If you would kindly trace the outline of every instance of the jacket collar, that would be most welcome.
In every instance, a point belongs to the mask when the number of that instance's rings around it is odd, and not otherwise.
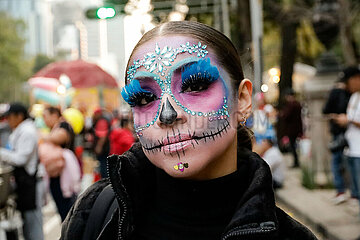
[[[248,179],[248,187],[239,202],[236,210],[232,219],[226,228],[223,235],[223,239],[227,239],[233,236],[237,236],[253,234],[273,234],[277,231],[278,225],[275,208],[276,210],[274,195],[272,188],[272,179],[270,170],[267,164],[256,154],[244,148],[238,148],[238,169],[246,168],[249,175]],[[155,186],[155,167],[152,165],[143,152],[140,144],[136,143],[129,151],[120,156],[114,155],[108,158],[108,174],[120,207],[121,214],[119,222],[120,227],[119,232],[124,237],[131,233],[138,217],[140,217],[144,209],[151,205],[152,196]]]

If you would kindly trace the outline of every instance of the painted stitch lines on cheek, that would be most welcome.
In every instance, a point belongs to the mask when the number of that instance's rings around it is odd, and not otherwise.
[[[187,149],[192,149],[197,150],[197,148],[205,147],[209,144],[216,141],[223,136],[227,132],[230,127],[230,123],[227,119],[224,119],[211,122],[206,129],[200,130],[181,129],[172,127],[172,128],[166,131],[166,136],[158,139],[151,139],[144,136],[140,136],[139,139],[142,145],[144,150],[149,154],[163,153],[164,155],[168,155],[171,157],[176,157],[180,160],[181,158],[186,156]]]

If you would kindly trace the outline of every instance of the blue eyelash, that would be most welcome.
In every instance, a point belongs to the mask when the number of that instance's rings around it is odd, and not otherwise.
[[[209,82],[213,82],[219,78],[219,73],[218,69],[210,64],[210,58],[204,58],[194,63],[187,67],[185,67],[182,73],[182,82],[186,81],[185,80],[190,78],[195,75],[199,75],[199,74],[203,77],[207,77]]]
[[[127,85],[122,89],[121,94],[124,100],[131,106],[137,105],[136,104],[136,96],[143,93],[150,93],[148,94],[152,93],[148,91],[141,88],[140,84],[138,80],[134,79],[129,85]]]

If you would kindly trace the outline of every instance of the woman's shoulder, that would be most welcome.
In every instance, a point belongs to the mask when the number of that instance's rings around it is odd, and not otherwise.
[[[59,124],[59,128],[62,128],[66,130],[67,131],[72,132],[73,130],[71,124],[66,121],[61,121]]]
[[[84,232],[87,221],[92,208],[96,200],[99,195],[104,189],[104,188],[110,184],[108,179],[103,179],[98,181],[86,189],[84,193],[79,196],[71,209],[62,225],[61,236],[60,240],[81,239]]]
[[[276,214],[279,226],[279,239],[290,240],[317,240],[317,239],[313,233],[306,227],[292,218],[281,209],[277,207],[276,208]]]

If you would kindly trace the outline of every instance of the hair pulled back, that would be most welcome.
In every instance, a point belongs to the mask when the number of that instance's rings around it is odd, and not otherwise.
[[[243,72],[239,55],[231,40],[222,33],[202,23],[190,21],[172,21],[164,23],[145,33],[135,47],[129,59],[127,66],[127,68],[132,64],[131,60],[134,53],[138,47],[150,40],[159,36],[176,35],[188,36],[200,41],[210,47],[214,52],[218,61],[230,76],[233,90],[236,95],[238,92],[239,83],[245,78]],[[239,124],[237,132],[238,146],[247,148],[251,150],[252,146],[249,130]],[[125,82],[127,78],[127,74],[126,72]]]
[[[217,59],[222,66],[227,72],[230,76],[232,80],[232,87],[236,90],[233,92],[237,92],[238,87],[240,83],[244,78],[243,72],[239,56],[235,47],[231,41],[225,35],[218,31],[204,24],[198,22],[186,21],[173,21],[162,24],[147,32],[143,36],[134,48],[133,52],[134,54],[135,50],[143,44],[152,39],[159,36],[174,35],[186,35],[193,38],[198,40],[203,43],[209,46],[215,52]],[[132,64],[129,60],[127,68]],[[133,58],[131,54],[130,59]]]

